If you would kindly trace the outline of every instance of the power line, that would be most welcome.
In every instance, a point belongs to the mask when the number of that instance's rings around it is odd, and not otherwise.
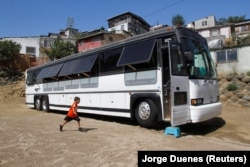
[[[184,0],[179,0],[175,1],[175,2],[168,5],[160,9],[149,14],[143,17],[145,18],[160,12],[166,9],[174,6],[182,2]]]

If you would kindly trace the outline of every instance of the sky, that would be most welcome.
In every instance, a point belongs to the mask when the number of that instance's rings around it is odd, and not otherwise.
[[[250,0],[1,0],[0,7],[1,7],[0,14],[0,37],[24,37],[46,35],[49,33],[59,33],[59,31],[67,28],[67,22],[68,18],[73,18],[74,22],[74,28],[78,29],[80,32],[89,31],[103,27],[107,30],[108,26],[107,19],[128,11],[140,16],[151,25],[153,26],[157,24],[172,25],[172,17],[178,14],[182,16],[187,24],[205,17],[213,15],[218,19],[221,18],[227,18],[230,16],[245,16],[246,19],[250,19],[250,12],[249,8],[250,4]]]

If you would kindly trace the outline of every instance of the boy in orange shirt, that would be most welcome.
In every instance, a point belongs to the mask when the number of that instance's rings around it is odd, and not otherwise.
[[[80,126],[80,118],[79,118],[77,113],[78,109],[78,104],[80,103],[80,99],[79,97],[75,97],[74,99],[74,103],[71,106],[65,118],[64,117],[65,122],[62,124],[61,124],[59,128],[60,128],[60,131],[62,131],[64,125],[73,120],[77,121],[78,125],[78,130],[80,131],[83,129]]]

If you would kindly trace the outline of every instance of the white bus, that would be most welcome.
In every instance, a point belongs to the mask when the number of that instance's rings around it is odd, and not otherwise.
[[[78,112],[84,113],[123,117],[134,119],[142,126],[150,126],[159,121],[169,121],[173,127],[184,124],[201,122],[218,116],[221,112],[221,104],[219,101],[219,88],[216,71],[215,67],[211,58],[206,40],[201,36],[192,30],[182,27],[171,29],[165,28],[126,39],[88,51],[72,55],[47,63],[43,65],[31,68],[26,71],[26,105],[35,109],[47,111],[51,109],[54,110],[67,111],[75,96],[81,97]]]

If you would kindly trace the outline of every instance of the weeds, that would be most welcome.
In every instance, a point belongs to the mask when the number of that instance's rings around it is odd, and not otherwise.
[[[234,84],[228,84],[227,88],[229,92],[230,91],[234,91],[237,90],[237,86]]]

